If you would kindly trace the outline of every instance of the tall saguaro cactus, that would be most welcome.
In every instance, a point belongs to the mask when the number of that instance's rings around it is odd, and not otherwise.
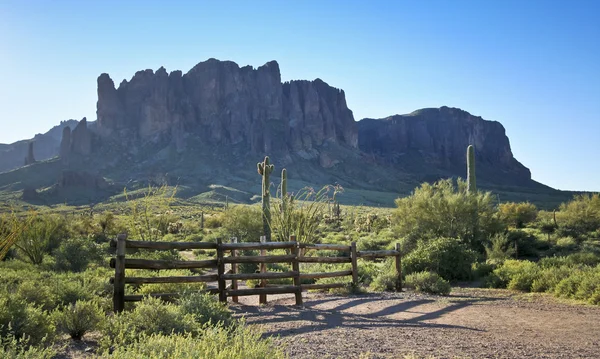
[[[474,146],[470,144],[467,149],[467,189],[469,193],[477,193],[476,181],[475,164],[475,159]]]
[[[282,169],[281,178],[281,186],[280,191],[281,189],[282,211],[285,213],[287,205],[287,171],[284,167],[284,169]]]
[[[271,233],[270,224],[271,220],[270,205],[270,193],[269,189],[270,181],[269,182],[270,175],[273,171],[274,165],[270,164],[269,157],[265,155],[264,161],[257,163],[258,172],[262,177],[262,201],[263,223],[263,232],[267,238],[267,242],[271,240]]]

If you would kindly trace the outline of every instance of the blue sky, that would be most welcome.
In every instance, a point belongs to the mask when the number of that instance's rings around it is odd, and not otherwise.
[[[292,1],[20,1],[0,0],[0,129],[0,143],[12,142],[45,131],[62,120],[85,117],[95,121],[96,79],[101,72],[108,72],[116,83],[142,69],[188,70],[197,63],[212,57],[257,67],[272,59],[279,62],[283,80],[320,78],[332,85],[345,90],[348,104],[357,120],[366,117],[376,118],[411,112],[418,108],[444,106],[458,107],[489,120],[497,120],[505,126],[515,157],[532,170],[533,179],[560,189],[600,191],[600,1]]]

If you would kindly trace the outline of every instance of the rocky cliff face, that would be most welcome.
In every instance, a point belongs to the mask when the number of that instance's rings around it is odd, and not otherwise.
[[[358,122],[360,150],[388,163],[401,165],[417,156],[431,165],[449,169],[464,168],[466,161],[466,147],[471,144],[475,147],[478,173],[482,169],[487,174],[501,174],[512,177],[518,181],[526,181],[531,179],[530,171],[513,157],[508,138],[503,127],[499,122],[487,121],[456,108],[443,107],[419,110],[407,115],[397,115],[382,119],[364,119]]]
[[[347,107],[344,92],[330,86],[318,79],[314,81],[294,81],[282,84],[278,63],[273,61],[255,69],[249,66],[241,67],[232,62],[211,59],[197,65],[184,75],[180,70],[169,73],[162,67],[155,72],[148,70],[137,72],[130,81],[123,81],[117,89],[109,75],[103,74],[98,78],[97,131],[103,137],[113,136],[131,141],[154,141],[168,139],[181,151],[185,148],[186,139],[191,136],[207,143],[218,145],[241,145],[249,151],[259,153],[279,151],[284,153],[299,152],[312,153],[327,141],[355,148],[358,143],[357,129],[352,113]]]

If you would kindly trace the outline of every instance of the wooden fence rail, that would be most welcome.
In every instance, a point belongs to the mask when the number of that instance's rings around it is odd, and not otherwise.
[[[215,243],[199,242],[156,242],[127,240],[126,235],[122,234],[111,242],[111,246],[116,248],[116,256],[110,262],[110,266],[115,269],[115,276],[109,280],[114,287],[113,302],[115,312],[122,312],[126,301],[141,301],[145,295],[125,295],[125,284],[184,283],[205,283],[216,282],[216,288],[207,288],[205,292],[218,294],[220,302],[226,302],[229,296],[236,303],[239,296],[259,295],[259,303],[267,303],[267,295],[288,293],[295,294],[296,305],[303,305],[302,292],[309,290],[340,288],[346,287],[345,283],[301,284],[303,280],[351,276],[353,285],[358,286],[358,258],[370,259],[389,257],[395,257],[397,275],[396,290],[402,290],[401,255],[399,244],[392,250],[368,251],[357,251],[355,241],[351,245],[329,244],[315,244],[297,243],[294,235],[288,242],[266,242],[266,237],[261,237],[261,242],[247,243],[238,243],[236,237],[229,243],[223,243],[219,238]],[[210,249],[217,251],[215,259],[192,261],[162,260],[150,260],[126,257],[127,248],[137,249],[170,250]],[[125,269],[145,269],[154,270],[177,269],[200,269],[206,269],[211,272],[193,276],[137,277],[125,277]],[[350,263],[352,269],[328,272],[303,273],[300,269],[300,263]],[[266,263],[291,263],[291,270],[284,272],[268,272]],[[243,263],[259,264],[259,273],[239,273],[238,265]],[[238,280],[259,280],[259,285],[255,288],[239,289]],[[268,284],[268,280],[293,278],[293,285],[280,285],[272,286]],[[307,256],[309,250],[334,251],[337,256]],[[177,298],[179,293],[158,293],[149,296],[170,300]],[[276,249],[288,250],[290,254],[267,255],[266,251]],[[239,255],[242,250],[260,250],[260,255]],[[230,286],[226,285],[226,281],[231,281]],[[231,267],[226,272],[226,265]]]

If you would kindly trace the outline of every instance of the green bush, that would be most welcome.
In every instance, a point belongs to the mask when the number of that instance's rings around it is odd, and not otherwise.
[[[96,244],[86,239],[67,239],[61,243],[59,247],[54,251],[55,263],[56,269],[60,271],[79,272],[84,271],[91,261],[99,261],[101,256],[97,247]]]
[[[507,225],[512,226],[516,228],[523,228],[525,224],[532,222],[536,219],[537,215],[537,210],[536,206],[528,202],[514,203],[516,202],[509,202],[505,203],[498,204],[498,218],[502,221]]]
[[[432,272],[422,271],[424,272],[413,273],[406,276],[405,283],[406,288],[412,288],[418,292],[422,292],[431,294],[448,295],[451,290],[450,284],[436,273]]]
[[[258,242],[263,234],[262,214],[259,208],[242,205],[236,205],[221,214],[222,226],[227,238],[236,237],[239,242]]]
[[[431,241],[423,242],[419,243],[416,249],[403,259],[403,273],[412,273],[426,271],[434,271],[447,280],[467,280],[472,278],[471,270],[473,263],[477,262],[478,254],[458,239],[448,238],[438,238]]]
[[[13,337],[18,340],[29,345],[37,345],[50,343],[54,339],[55,329],[47,312],[38,307],[31,304],[20,298],[8,294],[0,297],[0,337],[4,338]]]
[[[57,329],[65,333],[69,334],[72,339],[79,340],[88,332],[95,330],[104,318],[104,314],[98,304],[93,301],[78,301],[74,304],[71,304],[53,313],[53,316]]]
[[[63,217],[56,215],[48,215],[32,213],[30,216],[34,216],[19,234],[15,246],[18,250],[19,255],[26,258],[30,262],[36,265],[42,264],[45,256],[50,253],[59,246],[61,240],[68,237],[68,230],[66,221]]]
[[[537,277],[533,281],[531,287],[531,292],[552,292],[559,282],[570,275],[573,269],[566,266],[562,266],[560,267],[554,267],[542,268],[539,273]]]
[[[153,359],[188,358],[235,359],[261,359],[265,358],[280,359],[286,358],[285,353],[269,339],[262,339],[260,331],[241,326],[232,332],[222,327],[208,327],[201,330],[201,334],[198,338],[190,334],[182,335],[155,334],[151,335],[142,335],[139,339],[125,346],[117,346],[111,354],[105,353],[103,358],[120,359],[136,359],[140,358]]]
[[[203,324],[210,323],[214,325],[221,324],[227,327],[235,323],[231,313],[225,304],[218,302],[215,296],[209,294],[197,293],[188,293],[179,300],[179,304],[184,314],[189,314],[193,316],[196,322]]]
[[[392,220],[394,229],[399,237],[405,238],[404,250],[411,251],[419,240],[444,237],[451,238],[459,238],[473,249],[484,251],[480,238],[488,238],[504,228],[496,216],[495,197],[489,192],[478,192],[475,196],[466,191],[466,183],[459,179],[457,186],[450,179],[438,181],[434,184],[425,183],[415,189],[412,195],[395,200],[397,208],[393,211]]]
[[[55,349],[50,347],[42,348],[31,346],[26,341],[20,340],[9,334],[7,337],[0,337],[0,358],[7,359],[51,359],[56,357],[57,353]]]
[[[167,335],[172,334],[193,333],[197,333],[200,325],[195,320],[193,315],[183,313],[180,307],[172,303],[165,303],[156,298],[146,297],[136,305],[134,309],[111,317],[107,317],[101,329],[103,336],[101,340],[101,345],[102,349],[107,349],[114,345],[118,346],[134,343],[140,335],[161,334]]]
[[[534,263],[529,261],[507,260],[502,266],[494,270],[493,274],[498,279],[497,284],[498,286],[516,290],[530,291],[534,280],[539,276],[539,267]]]

